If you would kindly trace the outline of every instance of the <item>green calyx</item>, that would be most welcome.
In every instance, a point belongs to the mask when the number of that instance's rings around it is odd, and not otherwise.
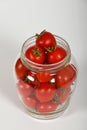
[[[60,96],[56,93],[52,101],[53,102],[55,103],[59,103]]]
[[[59,102],[59,104],[61,104],[60,99],[61,97],[57,92],[54,97],[53,102]],[[66,89],[64,88],[59,88],[59,89],[62,93],[63,95],[62,96],[66,94]]]
[[[66,93],[66,89],[64,88],[60,88],[60,90],[64,95]]]
[[[53,52],[56,48],[58,46],[54,45],[56,46],[50,47],[45,48],[46,51],[49,52]]]
[[[40,34],[41,35],[43,35],[46,31],[47,30],[43,30]]]
[[[34,49],[32,50],[33,54],[37,56],[41,56],[42,54],[37,47],[36,49]]]

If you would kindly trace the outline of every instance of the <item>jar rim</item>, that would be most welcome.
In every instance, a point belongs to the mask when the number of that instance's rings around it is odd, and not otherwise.
[[[39,70],[44,71],[42,70],[43,68],[47,70],[52,69],[56,67],[61,68],[61,66],[64,62],[65,64],[63,65],[64,67],[67,61],[68,61],[69,64],[71,57],[71,52],[68,42],[61,37],[54,34],[54,37],[59,40],[61,40],[62,44],[63,42],[67,48],[67,52],[66,50],[67,54],[66,57],[62,60],[56,63],[48,64],[42,64],[36,63],[28,59],[25,55],[25,50],[24,49],[27,42],[31,41],[31,40],[36,38],[36,36],[29,37],[23,44],[22,48],[21,49],[21,59],[23,63],[24,63],[27,68],[32,68],[35,70]],[[29,46],[31,44],[30,42]],[[31,64],[31,67],[30,66]]]

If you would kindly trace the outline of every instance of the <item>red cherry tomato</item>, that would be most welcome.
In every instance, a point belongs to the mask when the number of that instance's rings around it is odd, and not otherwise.
[[[61,103],[65,102],[68,98],[70,94],[71,90],[69,86],[68,88],[59,88],[57,92],[57,97],[56,97],[59,103]]]
[[[38,87],[37,85],[36,91],[36,95],[37,99],[41,102],[46,102],[52,100],[55,94],[56,90],[55,86],[53,84],[47,83],[41,83]]]
[[[36,98],[32,96],[27,97],[23,98],[23,100],[24,104],[28,107],[33,108],[36,106],[37,102]]]
[[[33,90],[34,90],[31,84],[27,82],[21,81],[23,80],[19,80],[17,84],[17,89],[19,93],[22,97],[26,97],[32,94]]]
[[[43,103],[38,103],[36,107],[37,111],[41,113],[50,112],[52,112],[56,110],[58,106],[58,105],[59,104],[50,102],[47,102]]]
[[[65,50],[61,47],[58,46],[58,47],[54,49],[55,50],[48,53],[47,54],[47,61],[49,64],[56,63],[64,59],[66,56],[67,55]]]
[[[38,80],[40,81],[38,82],[43,82],[41,83],[46,82],[47,82],[51,80],[53,77],[50,72],[38,72],[36,75]]]
[[[58,71],[56,75],[56,84],[58,88],[61,87],[69,87],[76,78],[77,73],[76,75],[76,69],[73,67],[74,65],[73,66],[69,64],[70,65],[68,65],[64,68],[63,69]]]
[[[20,58],[19,58],[16,63],[15,66],[15,70],[17,78],[22,79],[23,79],[27,76],[28,70],[22,63]]]
[[[34,46],[29,47],[26,52],[25,54],[28,59],[36,63],[43,64],[45,60],[45,56],[44,51],[43,49],[34,45]]]
[[[44,31],[39,34],[41,35],[37,35],[36,44],[38,46],[39,46],[43,48],[47,48],[51,49],[52,48],[56,45],[56,41],[55,38],[52,33],[45,31]]]

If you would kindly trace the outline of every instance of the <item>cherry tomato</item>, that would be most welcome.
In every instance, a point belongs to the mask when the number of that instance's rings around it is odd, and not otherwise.
[[[25,54],[28,59],[36,63],[43,64],[45,60],[45,56],[44,51],[43,49],[34,45],[34,46],[29,47],[26,52]]]
[[[36,98],[34,96],[31,96],[23,98],[23,101],[25,105],[31,108],[34,108],[36,106],[37,102]]]
[[[64,59],[66,56],[67,55],[66,52],[62,47],[59,46],[55,48],[54,51],[52,51],[48,53],[47,54],[47,61],[49,64],[56,63]]]
[[[58,71],[56,75],[56,79],[54,80],[56,80],[56,84],[58,88],[61,87],[69,87],[76,78],[77,73],[76,75],[76,68],[75,70],[73,66],[75,65],[71,66],[73,65],[68,64],[70,65],[68,65],[64,68],[63,69]]]
[[[51,49],[52,48],[56,45],[56,41],[55,38],[52,33],[45,31],[44,31],[39,34],[41,35],[37,35],[36,44],[36,45],[46,49],[47,48]]]
[[[28,70],[22,63],[20,58],[19,58],[16,63],[15,66],[15,70],[17,78],[22,79],[23,79],[27,76]]]
[[[40,81],[38,82],[46,82],[50,81],[53,77],[50,72],[38,72],[36,75],[38,80]]]
[[[47,83],[41,83],[38,87],[37,85],[36,91],[36,95],[37,99],[41,102],[46,102],[52,100],[55,94],[56,90],[55,86],[53,84]]]
[[[57,95],[55,97],[55,101],[59,101],[57,102],[61,103],[65,102],[68,98],[70,94],[71,90],[69,86],[68,88],[58,88],[57,93]]]
[[[30,95],[31,95],[31,94],[33,91],[34,90],[31,84],[27,82],[25,82],[21,80],[19,80],[17,84],[17,89],[19,93],[22,97],[26,97]]]
[[[56,110],[58,105],[57,103],[47,102],[43,103],[38,103],[36,107],[37,111],[41,113],[50,112],[52,112]]]

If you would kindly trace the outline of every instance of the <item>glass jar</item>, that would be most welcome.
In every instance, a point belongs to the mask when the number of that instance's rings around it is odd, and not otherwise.
[[[70,47],[69,46],[67,42],[62,38],[58,36],[54,35],[55,38],[58,45],[59,46],[65,49],[67,54],[65,58],[59,62],[52,64],[41,64],[35,63],[29,60],[25,55],[26,50],[31,46],[32,46],[35,44],[36,36],[31,37],[25,41],[22,47],[21,52],[18,56],[15,63],[14,70],[16,86],[19,98],[25,109],[28,111],[29,115],[33,116],[33,117],[41,119],[51,119],[59,116],[62,115],[68,106],[73,92],[74,92],[76,86],[77,76],[77,67],[75,59],[71,53]],[[16,70],[17,66],[19,70],[19,71]],[[18,73],[19,75],[15,74]]]

